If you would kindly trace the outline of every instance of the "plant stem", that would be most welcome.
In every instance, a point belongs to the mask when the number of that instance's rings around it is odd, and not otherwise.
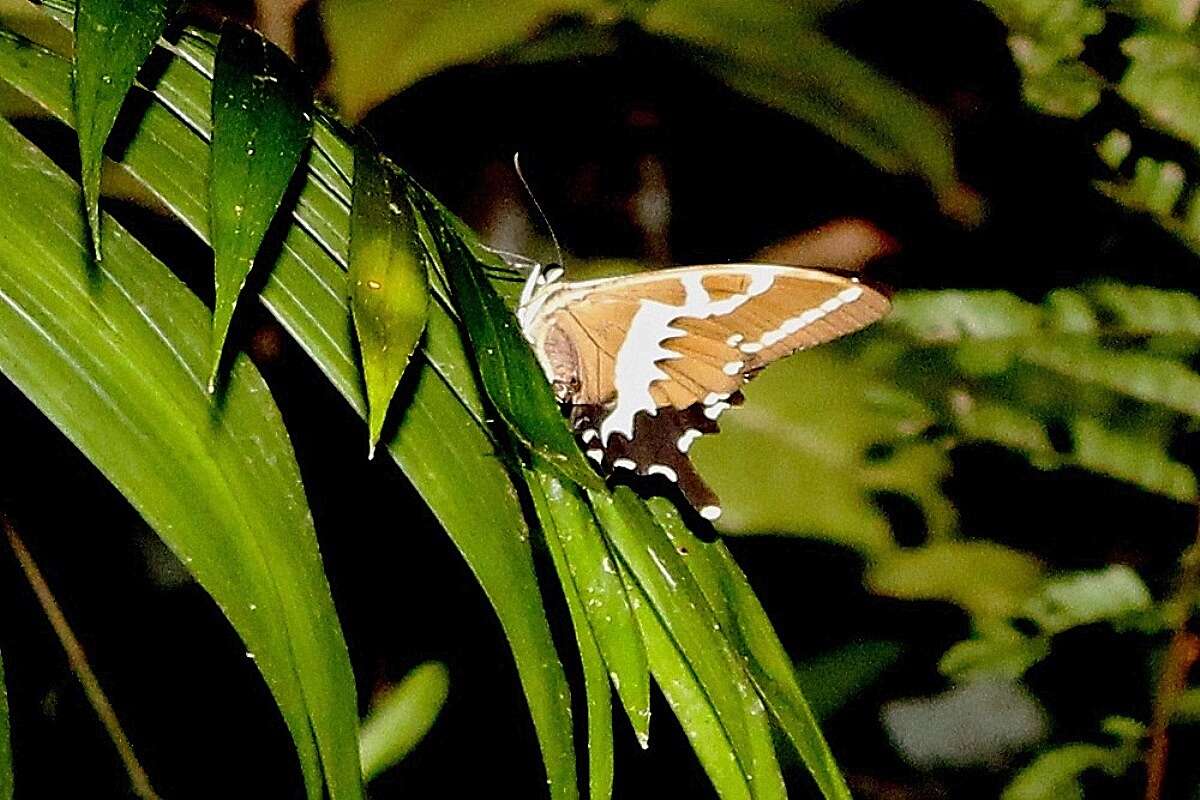
[[[32,556],[7,516],[0,513],[0,524],[28,582],[33,590],[66,654],[70,667],[117,750],[129,775],[133,792],[143,800],[159,800],[159,796],[153,788],[147,774],[140,764],[124,731],[96,676],[90,667],[83,649],[73,633],[61,609]]]
[[[1189,631],[1188,627],[1196,601],[1200,594],[1200,509],[1198,509],[1197,538],[1182,554],[1175,593],[1168,603],[1173,631],[1155,693],[1152,721],[1148,734],[1150,742],[1146,753],[1147,779],[1144,800],[1161,800],[1164,784],[1169,741],[1168,730],[1178,696],[1186,689],[1189,672],[1200,657],[1200,637]]]

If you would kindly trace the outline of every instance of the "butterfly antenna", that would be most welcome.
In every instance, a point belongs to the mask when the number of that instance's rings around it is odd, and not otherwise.
[[[514,153],[513,159],[515,171],[547,230],[552,240],[557,256],[557,262],[560,267],[564,265],[563,252],[558,239],[548,217],[545,212],[522,172],[519,161],[519,153]]]

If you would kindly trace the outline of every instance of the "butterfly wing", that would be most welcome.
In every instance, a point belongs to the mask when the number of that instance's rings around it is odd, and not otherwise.
[[[629,468],[641,474],[659,474],[678,483],[690,503],[709,519],[720,513],[715,496],[699,478],[685,453],[701,434],[716,432],[718,415],[740,401],[739,386],[768,364],[790,353],[849,334],[882,317],[890,307],[885,295],[853,278],[816,270],[784,266],[743,264],[676,268],[626,277],[559,285],[538,300],[537,313],[526,313],[526,331],[551,379],[566,387],[565,398],[574,405],[573,418],[587,453],[606,470]]]

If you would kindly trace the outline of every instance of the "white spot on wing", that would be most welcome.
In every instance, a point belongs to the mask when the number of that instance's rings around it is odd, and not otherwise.
[[[731,395],[728,393],[724,393],[710,392],[703,400],[703,405],[712,405],[722,400],[726,399]]]
[[[700,515],[707,520],[713,521],[719,518],[722,513],[722,509],[718,506],[710,505],[703,507],[700,511]]]
[[[740,333],[736,333],[727,338],[726,343],[731,347],[735,347],[745,339],[744,335]]]
[[[582,439],[584,443],[590,443],[593,439],[597,438],[598,434],[594,429],[586,429],[582,434]]]
[[[716,420],[724,410],[728,409],[731,407],[729,403],[725,402],[719,402],[704,409],[704,414],[708,419]]]
[[[653,475],[657,474],[665,477],[672,482],[677,482],[678,478],[677,473],[671,468],[667,466],[659,464],[655,464],[648,467],[647,474]]]
[[[677,448],[683,453],[687,453],[694,441],[702,436],[702,432],[693,428],[689,428],[680,436],[677,442]]]
[[[797,316],[787,319],[776,329],[764,332],[758,341],[741,344],[739,349],[746,353],[755,353],[772,346],[845,305],[858,300],[863,294],[863,289],[859,286],[851,286],[825,301],[817,307],[808,309]]]
[[[613,463],[613,468],[633,470],[638,466],[633,460],[626,458],[618,458]]]
[[[586,451],[586,455],[598,463],[602,463],[604,452],[600,449],[590,449]]]
[[[656,362],[682,357],[677,353],[662,346],[665,341],[676,336],[684,335],[685,331],[671,326],[674,321],[685,318],[704,319],[728,314],[754,297],[767,292],[774,283],[775,271],[769,267],[749,268],[743,273],[750,277],[750,285],[745,293],[714,300],[703,285],[704,271],[683,274],[679,279],[685,290],[685,301],[680,307],[643,298],[632,320],[615,360],[614,381],[617,397],[616,405],[600,426],[601,440],[607,444],[612,433],[618,431],[631,439],[634,418],[638,411],[651,411],[657,407],[649,388],[655,381],[667,378]]]
[[[744,366],[744,362],[739,360],[726,363],[723,368],[724,373],[731,376],[738,374]]]

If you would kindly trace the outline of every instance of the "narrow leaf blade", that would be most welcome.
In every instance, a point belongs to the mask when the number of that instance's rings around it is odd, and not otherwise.
[[[573,800],[578,794],[569,686],[552,639],[528,543],[528,534],[514,488],[488,437],[467,413],[437,372],[427,367],[420,372],[417,385],[387,449],[434,513],[464,557],[495,610],[511,646],[542,753],[552,799]]]
[[[537,481],[539,491],[548,498],[553,525],[547,526],[546,537],[552,553],[561,550],[566,571],[564,577],[560,569],[560,580],[572,582],[563,590],[575,592],[582,600],[583,611],[640,744],[648,747],[650,714],[649,699],[649,676],[645,650],[625,589],[612,556],[588,505],[575,488],[547,469],[543,469],[530,476],[530,485]]]
[[[94,255],[98,261],[101,257],[99,202],[101,169],[104,148],[127,94],[144,62],[167,24],[171,3],[166,0],[79,0],[75,20],[74,106],[82,171],[82,183]]]
[[[501,417],[518,438],[573,481],[587,487],[598,488],[603,484],[584,458],[568,427],[544,374],[519,329],[515,316],[506,306],[493,286],[483,276],[479,264],[454,227],[430,201],[424,200],[420,209],[429,227],[473,348],[484,388]]]
[[[566,600],[581,659],[587,706],[587,740],[589,795],[592,800],[608,800],[612,796],[614,772],[614,753],[611,700],[608,674],[586,609],[588,601],[580,594],[563,546],[563,540],[571,537],[574,532],[561,530],[556,509],[560,501],[546,489],[554,490],[555,484],[550,473],[534,469],[525,472],[535,510],[542,527],[543,535]]]
[[[684,549],[688,554],[683,560],[721,621],[723,628],[750,666],[750,673],[761,696],[772,716],[791,741],[827,800],[851,800],[849,790],[796,678],[793,665],[749,582],[723,543],[704,543],[691,533],[673,505],[662,498],[654,498],[648,503],[656,519],[677,549]]]
[[[213,319],[209,389],[213,392],[225,341],[239,295],[309,141],[312,125],[311,90],[285,54],[257,33],[233,24],[225,26],[217,52],[212,95],[212,167],[210,177],[210,210],[216,291]]]
[[[787,797],[761,701],[754,690],[742,659],[737,655],[680,554],[640,500],[628,487],[619,487],[611,496],[595,492],[591,493],[592,505],[614,551],[647,599],[654,614],[673,643],[707,699],[728,740],[754,798]],[[642,626],[643,636],[647,636],[647,626]],[[657,669],[652,656],[651,670]]]
[[[652,673],[718,795],[723,800],[751,800],[752,796],[747,779],[740,767],[736,753],[710,701],[687,662],[654,612],[649,599],[622,565],[621,571],[626,577],[635,613],[647,650]]]
[[[418,236],[417,219],[403,187],[398,186],[388,166],[377,155],[360,145],[355,152],[355,176],[352,205],[349,262],[350,303],[360,350],[368,407],[369,448],[372,455],[381,434],[387,410],[404,370],[424,328],[427,315],[428,295],[426,254]]]

